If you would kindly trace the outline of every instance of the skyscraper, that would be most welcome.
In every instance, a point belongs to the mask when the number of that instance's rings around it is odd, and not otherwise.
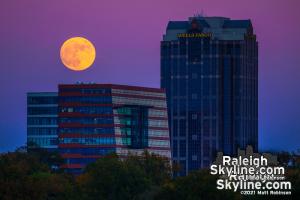
[[[251,144],[256,151],[258,144],[258,92],[257,88],[258,78],[258,45],[250,20],[233,20],[222,17],[200,17],[192,17],[187,21],[170,21],[161,42],[161,87],[166,90],[170,129],[173,161],[180,164],[182,169],[178,175],[186,175],[189,171],[204,167],[208,167],[215,158],[216,151],[222,151],[226,154],[231,155],[236,153],[238,147],[243,148]]]

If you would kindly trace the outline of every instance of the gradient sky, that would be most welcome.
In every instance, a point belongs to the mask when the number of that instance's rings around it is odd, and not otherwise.
[[[147,0],[50,0],[46,1],[36,0],[19,1],[15,0],[1,0],[0,5],[0,85],[1,89],[0,104],[0,152],[11,150],[26,143],[26,92],[45,91],[57,91],[57,83],[74,83],[78,81],[104,83],[112,83],[159,87],[160,67],[160,41],[169,20],[185,20],[190,16],[201,12],[208,16],[222,16],[234,19],[251,19],[259,42],[259,147],[263,150],[295,150],[300,147],[300,55],[300,11],[300,1],[294,0]],[[59,50],[62,42],[72,36],[83,36],[92,41],[97,50],[97,56],[94,65],[89,69],[83,72],[73,72],[64,67],[60,61]]]

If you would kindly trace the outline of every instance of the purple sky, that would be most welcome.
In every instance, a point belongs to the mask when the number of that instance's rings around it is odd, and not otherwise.
[[[1,0],[0,5],[0,58],[1,62],[0,81],[1,92],[0,115],[0,151],[12,150],[26,142],[26,92],[39,91],[56,91],[57,83],[74,83],[78,81],[104,83],[113,83],[159,87],[160,56],[159,45],[169,20],[185,20],[190,16],[202,12],[208,16],[222,16],[234,19],[251,19],[259,42],[259,145],[261,149],[277,149],[294,150],[300,147],[300,124],[298,119],[300,115],[300,54],[300,27],[299,23],[300,15],[299,9],[300,1],[294,0],[151,0],[117,0],[53,0],[49,1],[31,0],[24,1],[10,0]],[[74,36],[83,36],[92,41],[97,51],[96,61],[91,68],[83,72],[74,72],[67,69],[61,64],[59,57],[59,49],[63,41]]]

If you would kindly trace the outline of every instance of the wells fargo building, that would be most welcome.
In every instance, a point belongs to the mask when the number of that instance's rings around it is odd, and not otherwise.
[[[119,85],[103,84],[73,84],[71,85],[59,85],[57,112],[57,123],[58,149],[65,161],[65,163],[62,167],[73,173],[80,173],[83,167],[101,157],[110,153],[115,153],[122,157],[126,157],[129,153],[136,154],[142,153],[145,150],[171,159],[169,131],[166,102],[166,97],[163,89],[149,88]]]
[[[161,87],[166,89],[172,150],[172,156],[173,162],[179,163],[182,169],[179,175],[186,175],[189,171],[204,167],[208,167],[215,158],[216,151],[222,151],[226,154],[235,154],[238,147],[245,149],[246,145],[252,145],[257,151],[258,129],[257,113],[258,107],[258,93],[257,89],[258,73],[258,46],[252,25],[250,20],[233,20],[222,17],[193,17],[186,21],[169,21],[165,35],[161,44]]]

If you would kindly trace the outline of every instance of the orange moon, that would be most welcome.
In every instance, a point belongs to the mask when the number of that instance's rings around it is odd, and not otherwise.
[[[62,63],[68,68],[75,71],[81,71],[86,69],[90,67],[93,63],[95,59],[96,55],[96,51],[94,46],[90,41],[85,38],[81,37],[74,37],[65,41],[61,47],[60,51],[60,55]]]

